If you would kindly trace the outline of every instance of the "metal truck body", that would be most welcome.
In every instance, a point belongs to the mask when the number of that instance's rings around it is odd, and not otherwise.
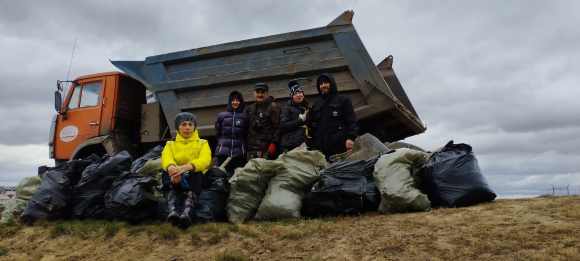
[[[392,68],[392,55],[375,66],[351,22],[354,13],[347,11],[324,27],[234,42],[147,57],[142,61],[111,61],[114,65],[126,74],[120,74],[115,77],[124,78],[128,75],[142,83],[142,87],[132,87],[144,92],[145,88],[153,92],[159,103],[146,104],[142,97],[141,115],[131,121],[140,124],[140,131],[119,129],[130,137],[138,135],[140,139],[128,138],[138,149],[146,143],[158,143],[175,137],[175,130],[171,122],[177,113],[185,111],[193,113],[198,119],[198,129],[200,136],[215,144],[214,124],[218,114],[226,109],[229,93],[234,90],[241,91],[247,104],[254,102],[253,87],[257,82],[266,82],[270,87],[269,94],[275,97],[278,105],[283,108],[289,98],[287,83],[294,78],[310,78],[301,82],[307,101],[313,102],[319,99],[316,86],[316,79],[321,73],[331,72],[335,77],[339,92],[350,97],[354,105],[360,128],[360,133],[371,133],[383,141],[395,141],[421,133],[426,130],[405,93]],[[101,115],[101,128],[108,127],[107,135],[114,136],[118,130]],[[106,132],[100,131],[87,132],[81,139],[96,139]],[[56,159],[68,159],[65,152],[60,153],[60,148],[55,147]],[[58,127],[54,133],[58,135],[63,127]],[[118,85],[110,88],[125,88]],[[59,114],[57,121],[62,120]]]

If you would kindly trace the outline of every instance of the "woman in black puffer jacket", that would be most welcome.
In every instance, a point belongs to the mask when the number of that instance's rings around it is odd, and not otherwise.
[[[307,121],[309,120],[306,116],[309,109],[308,104],[309,105],[304,96],[304,92],[294,80],[289,83],[289,90],[291,98],[283,109],[280,118],[281,131],[283,134],[280,146],[281,147],[280,152],[282,153],[287,150],[289,151],[299,146],[303,143],[310,147],[311,139],[307,127]]]

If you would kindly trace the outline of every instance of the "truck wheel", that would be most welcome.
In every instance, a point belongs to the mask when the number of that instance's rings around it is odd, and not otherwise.
[[[85,147],[76,154],[72,160],[85,158],[90,156],[95,153],[98,157],[102,157],[104,155],[108,153],[102,144],[95,144],[97,145],[92,145]]]

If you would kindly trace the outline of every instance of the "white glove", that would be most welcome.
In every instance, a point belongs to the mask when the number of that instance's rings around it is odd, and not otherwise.
[[[306,119],[306,117],[307,115],[309,110],[306,110],[304,113],[299,115],[299,117],[304,123]]]

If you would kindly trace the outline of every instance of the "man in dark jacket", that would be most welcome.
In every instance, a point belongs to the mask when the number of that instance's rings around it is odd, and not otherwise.
[[[250,129],[248,139],[248,148],[247,159],[248,161],[254,158],[275,159],[277,155],[277,146],[279,146],[281,137],[280,128],[280,118],[281,110],[274,102],[274,97],[268,95],[269,86],[264,83],[259,83],[255,85],[254,92],[255,103],[248,107],[246,110],[250,117]]]
[[[328,161],[330,156],[343,153],[352,148],[357,135],[358,129],[357,121],[352,102],[347,96],[338,93],[337,85],[333,77],[329,72],[319,76],[317,80],[317,89],[322,98],[314,103],[311,111],[308,116],[312,117],[313,141],[313,149],[321,151],[325,155]]]

